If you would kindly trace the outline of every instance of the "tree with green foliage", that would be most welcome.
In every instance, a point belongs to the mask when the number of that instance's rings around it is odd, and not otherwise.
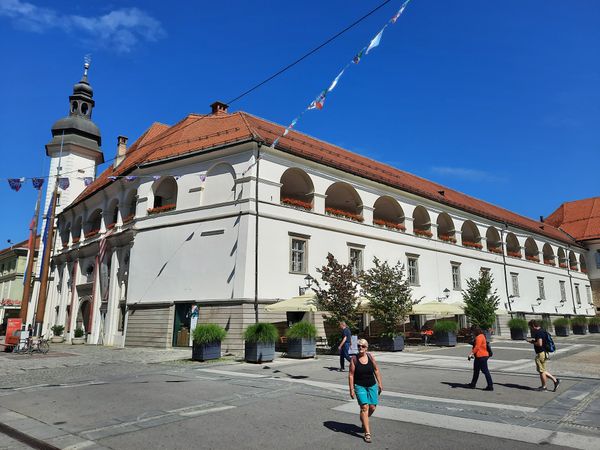
[[[412,291],[405,273],[404,265],[399,262],[394,266],[390,266],[387,261],[381,262],[376,256],[373,260],[374,267],[362,273],[359,278],[361,287],[365,296],[369,301],[369,310],[373,316],[381,325],[384,331],[382,335],[389,338],[393,338],[399,334],[397,330],[400,324],[405,325],[405,320],[412,310],[412,306],[418,302],[412,299]]]
[[[496,318],[496,312],[500,299],[497,293],[497,289],[493,289],[493,278],[489,272],[482,270],[478,279],[470,278],[467,281],[467,289],[463,291],[464,313],[469,319],[472,325],[480,327],[483,331],[491,328],[495,322]]]

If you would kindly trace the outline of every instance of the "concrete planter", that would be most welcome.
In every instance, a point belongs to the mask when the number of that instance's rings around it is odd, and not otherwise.
[[[512,340],[525,340],[527,336],[527,332],[526,330],[518,329],[510,329],[511,337]]]
[[[260,363],[273,361],[275,352],[275,343],[261,343],[259,342],[255,343],[245,342],[245,361],[248,362]]]
[[[81,345],[85,344],[86,338],[84,337],[77,338],[73,337],[71,340],[71,344],[74,345]]]
[[[221,342],[221,341],[203,344],[198,344],[194,343],[192,349],[192,359],[198,361],[202,361],[219,359],[221,356]]]
[[[589,324],[588,327],[589,332],[592,333],[600,333],[600,324]]]
[[[435,344],[439,346],[456,346],[457,342],[456,333],[452,332],[435,332],[434,337],[435,335]]]
[[[286,356],[290,358],[302,359],[303,358],[311,358],[315,357],[316,353],[316,339],[287,339],[287,352]]]
[[[403,350],[405,345],[404,337],[400,335],[393,338],[381,338],[381,346],[383,350],[388,351],[395,352]]]
[[[558,336],[565,337],[569,336],[569,327],[555,326],[555,335]]]
[[[64,342],[64,337],[62,336],[52,336],[50,340],[53,343],[60,343]]]
[[[573,334],[576,335],[583,335],[587,334],[587,325],[574,325],[572,326]]]

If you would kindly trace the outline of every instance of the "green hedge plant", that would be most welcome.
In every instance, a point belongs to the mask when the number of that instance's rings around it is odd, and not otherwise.
[[[582,316],[576,316],[571,319],[571,326],[583,326],[583,327],[587,326],[588,322],[588,320],[586,317]]]
[[[52,333],[53,331],[53,335],[57,337],[62,335],[64,331],[65,327],[62,325],[54,325],[51,328]]]
[[[458,329],[458,325],[457,322],[446,320],[442,320],[436,322],[433,327],[434,332],[439,333],[451,332],[456,333]]]
[[[244,334],[244,338],[246,342],[255,343],[274,343],[278,340],[279,336],[278,330],[273,324],[269,323],[262,323],[261,322],[251,325],[245,330]]]
[[[556,327],[569,327],[570,323],[570,320],[567,318],[562,317],[564,318],[558,318],[553,321],[553,325]]]
[[[521,318],[513,318],[508,321],[508,325],[509,329],[514,330],[518,330],[527,331],[528,329],[528,324],[526,320]]]
[[[201,345],[213,343],[220,342],[224,340],[227,334],[226,330],[220,326],[216,324],[200,324],[196,326],[193,332],[193,342],[197,345]]]
[[[77,327],[74,331],[74,337],[77,338],[82,338],[84,335],[84,331],[81,327]]]
[[[311,323],[305,321],[301,321],[294,324],[286,331],[286,337],[289,339],[315,339],[317,332],[316,327]]]
[[[600,317],[598,316],[594,316],[596,317],[593,317],[588,320],[588,324],[591,325],[600,325]]]

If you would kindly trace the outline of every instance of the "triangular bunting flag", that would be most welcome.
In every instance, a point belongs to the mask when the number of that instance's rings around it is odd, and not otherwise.
[[[61,177],[59,178],[58,179],[58,187],[64,190],[68,189],[70,185],[70,181],[69,178],[65,177]]]
[[[41,189],[44,183],[44,178],[32,178],[32,183],[34,188],[37,190]]]
[[[93,181],[93,177],[84,177],[83,180],[86,187],[90,185]]]
[[[11,189],[17,192],[19,191],[22,185],[22,179],[20,178],[14,178],[12,179],[8,179],[8,182]]]
[[[331,84],[327,91],[330,92],[335,88],[345,69],[338,74]]]
[[[382,36],[383,33],[385,29],[385,25],[384,28],[373,38],[365,52],[366,56],[370,51],[371,50],[376,47],[379,46]]]
[[[137,178],[137,176],[126,176],[126,181],[131,182],[135,181]]]

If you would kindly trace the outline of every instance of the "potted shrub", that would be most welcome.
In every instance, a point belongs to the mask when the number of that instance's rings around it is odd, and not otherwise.
[[[456,322],[448,320],[440,320],[435,323],[433,327],[435,337],[435,341],[436,345],[443,346],[456,346],[457,341],[456,337],[456,333],[458,328],[458,324]]]
[[[51,327],[51,330],[53,334],[51,341],[53,343],[60,343],[64,342],[64,337],[62,336],[65,327],[62,325],[55,325]]]
[[[588,329],[590,333],[600,333],[600,316],[596,316],[591,318],[588,320]]]
[[[487,342],[491,342],[491,335],[490,331],[496,320],[496,312],[500,299],[497,294],[497,289],[493,289],[493,278],[489,272],[481,270],[478,279],[470,278],[467,281],[467,289],[462,293],[464,305],[464,312],[471,324],[482,329]]]
[[[279,337],[277,329],[272,323],[259,323],[261,322],[248,326],[244,333],[245,345],[245,361],[258,363],[271,361],[274,359],[275,347],[275,343]]]
[[[525,340],[527,336],[528,327],[527,320],[520,318],[513,318],[508,321],[508,326],[510,330],[512,340]]]
[[[382,349],[392,351],[402,351],[404,347],[404,335],[398,331],[401,324],[404,326],[406,318],[410,313],[415,302],[412,298],[412,293],[410,285],[404,271],[404,267],[399,261],[395,266],[390,266],[387,261],[381,262],[376,256],[373,260],[373,267],[367,271],[362,273],[360,277],[360,284],[363,290],[363,294],[369,301],[369,311],[382,327],[381,342]]]
[[[576,316],[571,319],[571,327],[573,331],[573,334],[578,335],[583,335],[587,334],[587,329],[588,319],[584,316]]]
[[[561,318],[555,319],[553,323],[555,331],[555,335],[558,336],[569,336],[569,330],[570,320],[567,318]]]
[[[198,324],[194,330],[193,333],[192,360],[201,361],[219,359],[221,356],[221,343],[227,333],[221,326],[214,324]]]
[[[74,336],[71,340],[72,345],[80,345],[85,343],[84,331],[81,327],[77,327],[74,331]]]
[[[311,323],[303,321],[293,324],[286,332],[288,350],[287,351],[287,356],[291,358],[313,358],[316,354],[316,327]]]

